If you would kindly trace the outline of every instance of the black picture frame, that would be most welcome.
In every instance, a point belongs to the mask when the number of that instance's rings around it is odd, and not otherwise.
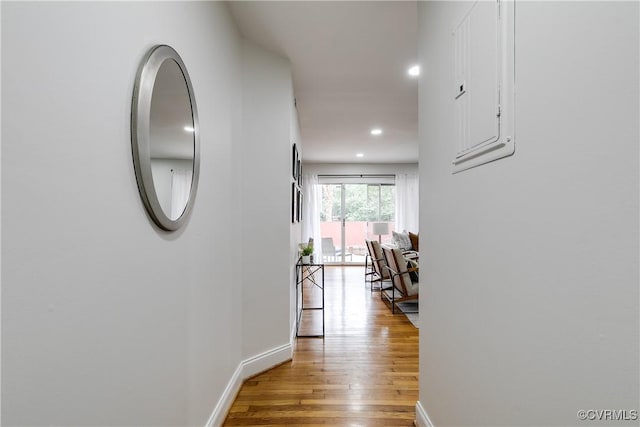
[[[297,190],[296,183],[292,183],[291,186],[291,222],[295,224],[297,221]]]
[[[298,166],[299,156],[297,148],[297,145],[294,143],[292,146],[292,176],[295,181],[299,180],[298,179]]]
[[[297,166],[297,179],[298,185],[301,189],[302,185],[302,164],[300,159],[298,159]]]
[[[298,188],[297,212],[297,218],[298,222],[302,222],[302,218],[303,198],[303,194]]]

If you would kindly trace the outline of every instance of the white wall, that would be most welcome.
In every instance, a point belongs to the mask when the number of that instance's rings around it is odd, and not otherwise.
[[[420,119],[421,235],[427,243],[420,249],[426,272],[421,284],[420,397],[418,408],[424,409],[434,425],[577,425],[579,409],[638,409],[639,314],[638,269],[638,137],[638,3],[608,2],[517,2],[516,7],[516,155],[455,175],[451,174],[453,118],[451,29],[470,4],[451,2],[420,2],[420,60],[424,69],[420,90]]]
[[[242,244],[247,254],[242,261],[243,289],[243,356],[247,358],[272,349],[274,339],[281,345],[290,344],[290,291],[292,266],[290,252],[292,227],[290,220],[291,129],[293,94],[290,63],[286,59],[278,58],[245,40],[243,47],[243,70],[244,74],[243,101],[243,135],[244,147],[241,166],[243,202],[241,212],[242,224]]]
[[[286,63],[269,55],[256,53],[265,76],[242,72],[245,50],[224,2],[135,2],[2,3],[2,423],[11,425],[204,425],[221,398],[233,399],[234,381],[248,355],[281,345],[289,334],[289,246],[291,229],[288,222],[288,140],[291,86],[282,93],[262,85],[276,82],[281,90],[291,74]],[[192,216],[183,230],[169,234],[158,229],[147,216],[137,190],[130,144],[130,105],[136,71],[147,49],[158,43],[170,44],[180,53],[190,73],[200,118],[201,140],[200,184]],[[253,284],[239,272],[250,256],[264,256],[262,233],[247,246],[251,229],[242,229],[253,218],[256,226],[273,230],[271,245],[284,253],[273,253],[272,261],[284,263]],[[260,215],[248,184],[258,181],[274,196]],[[266,90],[258,106],[243,110],[243,89]],[[264,169],[251,153],[253,149],[267,154],[282,151],[283,157]],[[245,117],[269,112],[271,128]],[[244,310],[252,310],[258,297],[264,326]],[[243,141],[259,131],[263,138]],[[277,144],[271,152],[265,144]]]

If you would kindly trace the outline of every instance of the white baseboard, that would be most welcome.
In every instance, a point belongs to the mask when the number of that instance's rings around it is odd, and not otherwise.
[[[292,357],[295,349],[295,346],[297,342],[296,340],[297,338],[297,325],[295,320],[294,320],[291,331],[290,337],[290,341],[292,344],[291,349],[292,353]]]
[[[242,369],[242,380],[244,380],[272,368],[280,364],[292,359],[292,345],[289,343],[275,348],[258,355],[245,360],[241,363]]]
[[[223,424],[227,414],[231,407],[242,385],[243,380],[241,375],[242,371],[242,362],[235,371],[225,389],[223,393],[206,424],[206,427],[217,427]]]
[[[287,361],[292,359],[293,351],[292,343],[289,343],[275,348],[245,360],[241,362],[228,383],[223,393],[206,424],[206,427],[218,427],[222,425],[244,381],[249,378]]]
[[[416,423],[418,427],[434,427],[434,425],[431,421],[426,411],[423,406],[422,406],[420,401],[419,400],[416,404]]]

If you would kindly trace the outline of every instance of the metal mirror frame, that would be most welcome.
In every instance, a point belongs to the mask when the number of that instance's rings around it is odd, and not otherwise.
[[[131,139],[134,167],[139,191],[147,212],[158,226],[167,231],[175,231],[185,224],[191,213],[194,204],[199,178],[200,160],[199,123],[197,109],[192,85],[187,69],[178,53],[172,47],[165,45],[157,45],[150,49],[144,58],[138,70],[134,86],[131,115]],[[194,148],[192,183],[186,206],[180,217],[175,220],[170,219],[161,207],[156,191],[152,174],[151,159],[150,116],[152,98],[154,86],[159,69],[165,60],[174,60],[180,68],[185,80],[189,97],[193,122]]]

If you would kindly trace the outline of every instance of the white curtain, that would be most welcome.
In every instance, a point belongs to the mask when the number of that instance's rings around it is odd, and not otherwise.
[[[175,220],[181,216],[186,206],[189,196],[191,187],[192,175],[192,170],[182,169],[172,169],[171,174],[171,215],[170,219]]]
[[[396,230],[399,231],[407,230],[417,234],[419,230],[419,178],[417,174],[397,174],[395,187],[396,193]]]
[[[314,238],[314,254],[317,260],[321,255],[321,239],[320,220],[321,198],[321,193],[317,175],[305,174],[303,177],[303,192],[302,233],[302,241],[307,242],[310,238]]]

